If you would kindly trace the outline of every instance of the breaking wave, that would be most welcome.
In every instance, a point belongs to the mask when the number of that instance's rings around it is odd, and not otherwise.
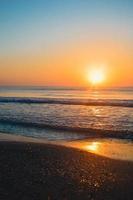
[[[126,107],[133,107],[133,100],[128,100],[123,99],[125,100],[113,99],[71,99],[65,98],[67,99],[61,98],[62,99],[54,98],[29,98],[11,97],[0,97],[0,103],[16,103],[33,104],[56,104],[77,105],[94,106],[109,106]]]
[[[45,129],[53,131],[59,131],[57,132],[63,131],[67,132],[69,135],[69,132],[78,134],[79,138],[87,138],[92,137],[92,138],[96,137],[105,138],[109,138],[124,139],[128,139],[133,141],[133,133],[132,131],[124,130],[123,131],[107,130],[91,128],[79,127],[61,126],[51,124],[43,123],[36,123],[19,121],[9,120],[0,119],[0,124],[8,125],[13,126],[19,126],[25,128],[32,128],[41,129]]]

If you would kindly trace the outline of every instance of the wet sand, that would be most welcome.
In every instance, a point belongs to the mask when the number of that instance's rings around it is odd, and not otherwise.
[[[125,161],[117,161],[80,150],[51,144],[46,144],[26,142],[1,141],[0,144],[0,199],[5,200],[40,200],[51,199],[55,200],[66,199],[81,199],[114,200],[133,200],[133,162]]]

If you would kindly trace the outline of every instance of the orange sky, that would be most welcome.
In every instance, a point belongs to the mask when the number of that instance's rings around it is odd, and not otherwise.
[[[105,81],[101,84],[104,86],[133,86],[133,58],[132,54],[133,50],[132,45],[132,18],[133,20],[132,10],[133,6],[131,1],[126,1],[122,0],[118,2],[113,0],[108,4],[102,0],[100,5],[98,0],[94,2],[89,1],[69,0],[63,2],[56,0],[56,5],[53,3],[38,1],[39,3],[25,1],[21,4],[17,3],[12,4],[0,3],[0,9],[2,9],[0,23],[1,27],[0,40],[1,44],[0,49],[0,85],[38,85],[71,86],[87,86],[90,84],[87,77],[87,74],[93,65],[98,67],[103,65],[105,69]],[[7,13],[8,8],[10,12]]]
[[[99,66],[104,65],[105,71],[105,80],[102,86],[129,86],[133,85],[133,77],[132,79],[133,69],[131,64],[133,61],[133,59],[129,53],[128,54],[129,50],[119,43],[114,43],[110,41],[104,44],[101,40],[100,42],[88,42],[80,44],[76,43],[72,45],[64,45],[63,47],[59,47],[58,51],[51,49],[47,54],[43,51],[31,54],[19,55],[18,54],[6,56],[1,59],[1,73],[0,82],[4,84],[27,85],[54,85],[77,86],[86,86],[90,84],[87,78],[87,73],[89,73],[89,69],[94,65],[98,68]]]

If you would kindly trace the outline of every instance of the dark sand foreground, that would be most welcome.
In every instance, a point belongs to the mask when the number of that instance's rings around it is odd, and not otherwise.
[[[19,142],[0,142],[0,200],[43,200],[47,199],[49,200],[53,199],[56,200],[65,199],[82,200],[86,199],[109,200],[107,199],[116,200],[133,200],[133,162],[117,161],[102,157],[89,153],[82,151],[70,148],[47,144],[39,144]]]

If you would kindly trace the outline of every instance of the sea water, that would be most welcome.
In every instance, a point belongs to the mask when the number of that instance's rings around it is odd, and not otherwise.
[[[133,87],[123,88],[82,88],[48,87],[0,87],[0,132],[8,133],[39,138],[43,138],[49,140],[71,140],[89,138],[106,138],[127,139],[131,141],[133,140]]]

